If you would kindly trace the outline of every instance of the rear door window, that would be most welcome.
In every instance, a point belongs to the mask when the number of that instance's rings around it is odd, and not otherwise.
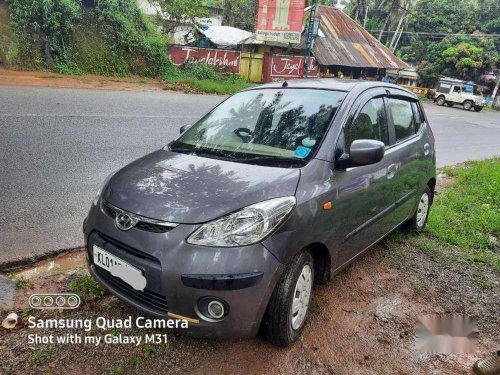
[[[424,121],[423,115],[420,108],[418,103],[416,102],[411,102],[412,108],[414,113],[415,121],[415,132],[418,132],[421,126]]]
[[[417,128],[414,114],[413,113],[412,106],[411,102],[404,100],[389,98],[388,101],[388,109],[391,115],[394,127],[395,133],[396,142],[400,142],[416,134],[416,130]]]

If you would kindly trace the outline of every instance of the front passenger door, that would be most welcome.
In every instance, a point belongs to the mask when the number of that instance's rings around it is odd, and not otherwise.
[[[388,161],[384,158],[376,164],[355,167],[342,170],[336,169],[335,178],[337,189],[336,205],[338,225],[336,225],[336,232],[338,236],[338,264],[343,265],[388,232],[389,228],[389,223],[386,216],[393,202],[392,182],[387,178]],[[354,140],[367,139],[382,141],[388,147],[390,143],[388,120],[383,97],[379,96],[364,101],[352,119],[343,130],[336,146],[336,155],[349,153],[349,146]]]

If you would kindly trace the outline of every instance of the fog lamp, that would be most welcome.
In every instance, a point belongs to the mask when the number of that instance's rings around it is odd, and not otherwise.
[[[223,320],[228,314],[229,312],[229,307],[225,301],[219,298],[210,296],[202,297],[198,302],[198,312],[209,321]]]
[[[215,319],[219,319],[223,317],[225,312],[225,307],[220,301],[214,300],[208,303],[208,312],[211,318]]]

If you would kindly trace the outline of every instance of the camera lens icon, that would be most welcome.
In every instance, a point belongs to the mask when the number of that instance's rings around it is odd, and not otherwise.
[[[68,293],[61,293],[57,294],[53,293],[48,293],[46,294],[34,294],[29,297],[29,304],[31,308],[38,309],[74,309],[80,306],[81,301],[80,297],[76,294]]]
[[[41,297],[37,295],[32,295],[30,298],[29,303],[32,308],[36,308],[40,306],[42,302],[42,301]]]
[[[80,304],[80,300],[78,296],[69,296],[67,299],[67,301],[68,305],[72,307],[76,307]]]

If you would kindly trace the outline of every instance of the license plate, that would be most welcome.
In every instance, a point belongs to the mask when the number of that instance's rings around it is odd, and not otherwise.
[[[131,265],[127,262],[99,247],[95,245],[93,247],[93,256],[94,264],[110,272],[114,276],[119,278],[137,290],[143,290],[146,285],[146,280],[139,269]]]

